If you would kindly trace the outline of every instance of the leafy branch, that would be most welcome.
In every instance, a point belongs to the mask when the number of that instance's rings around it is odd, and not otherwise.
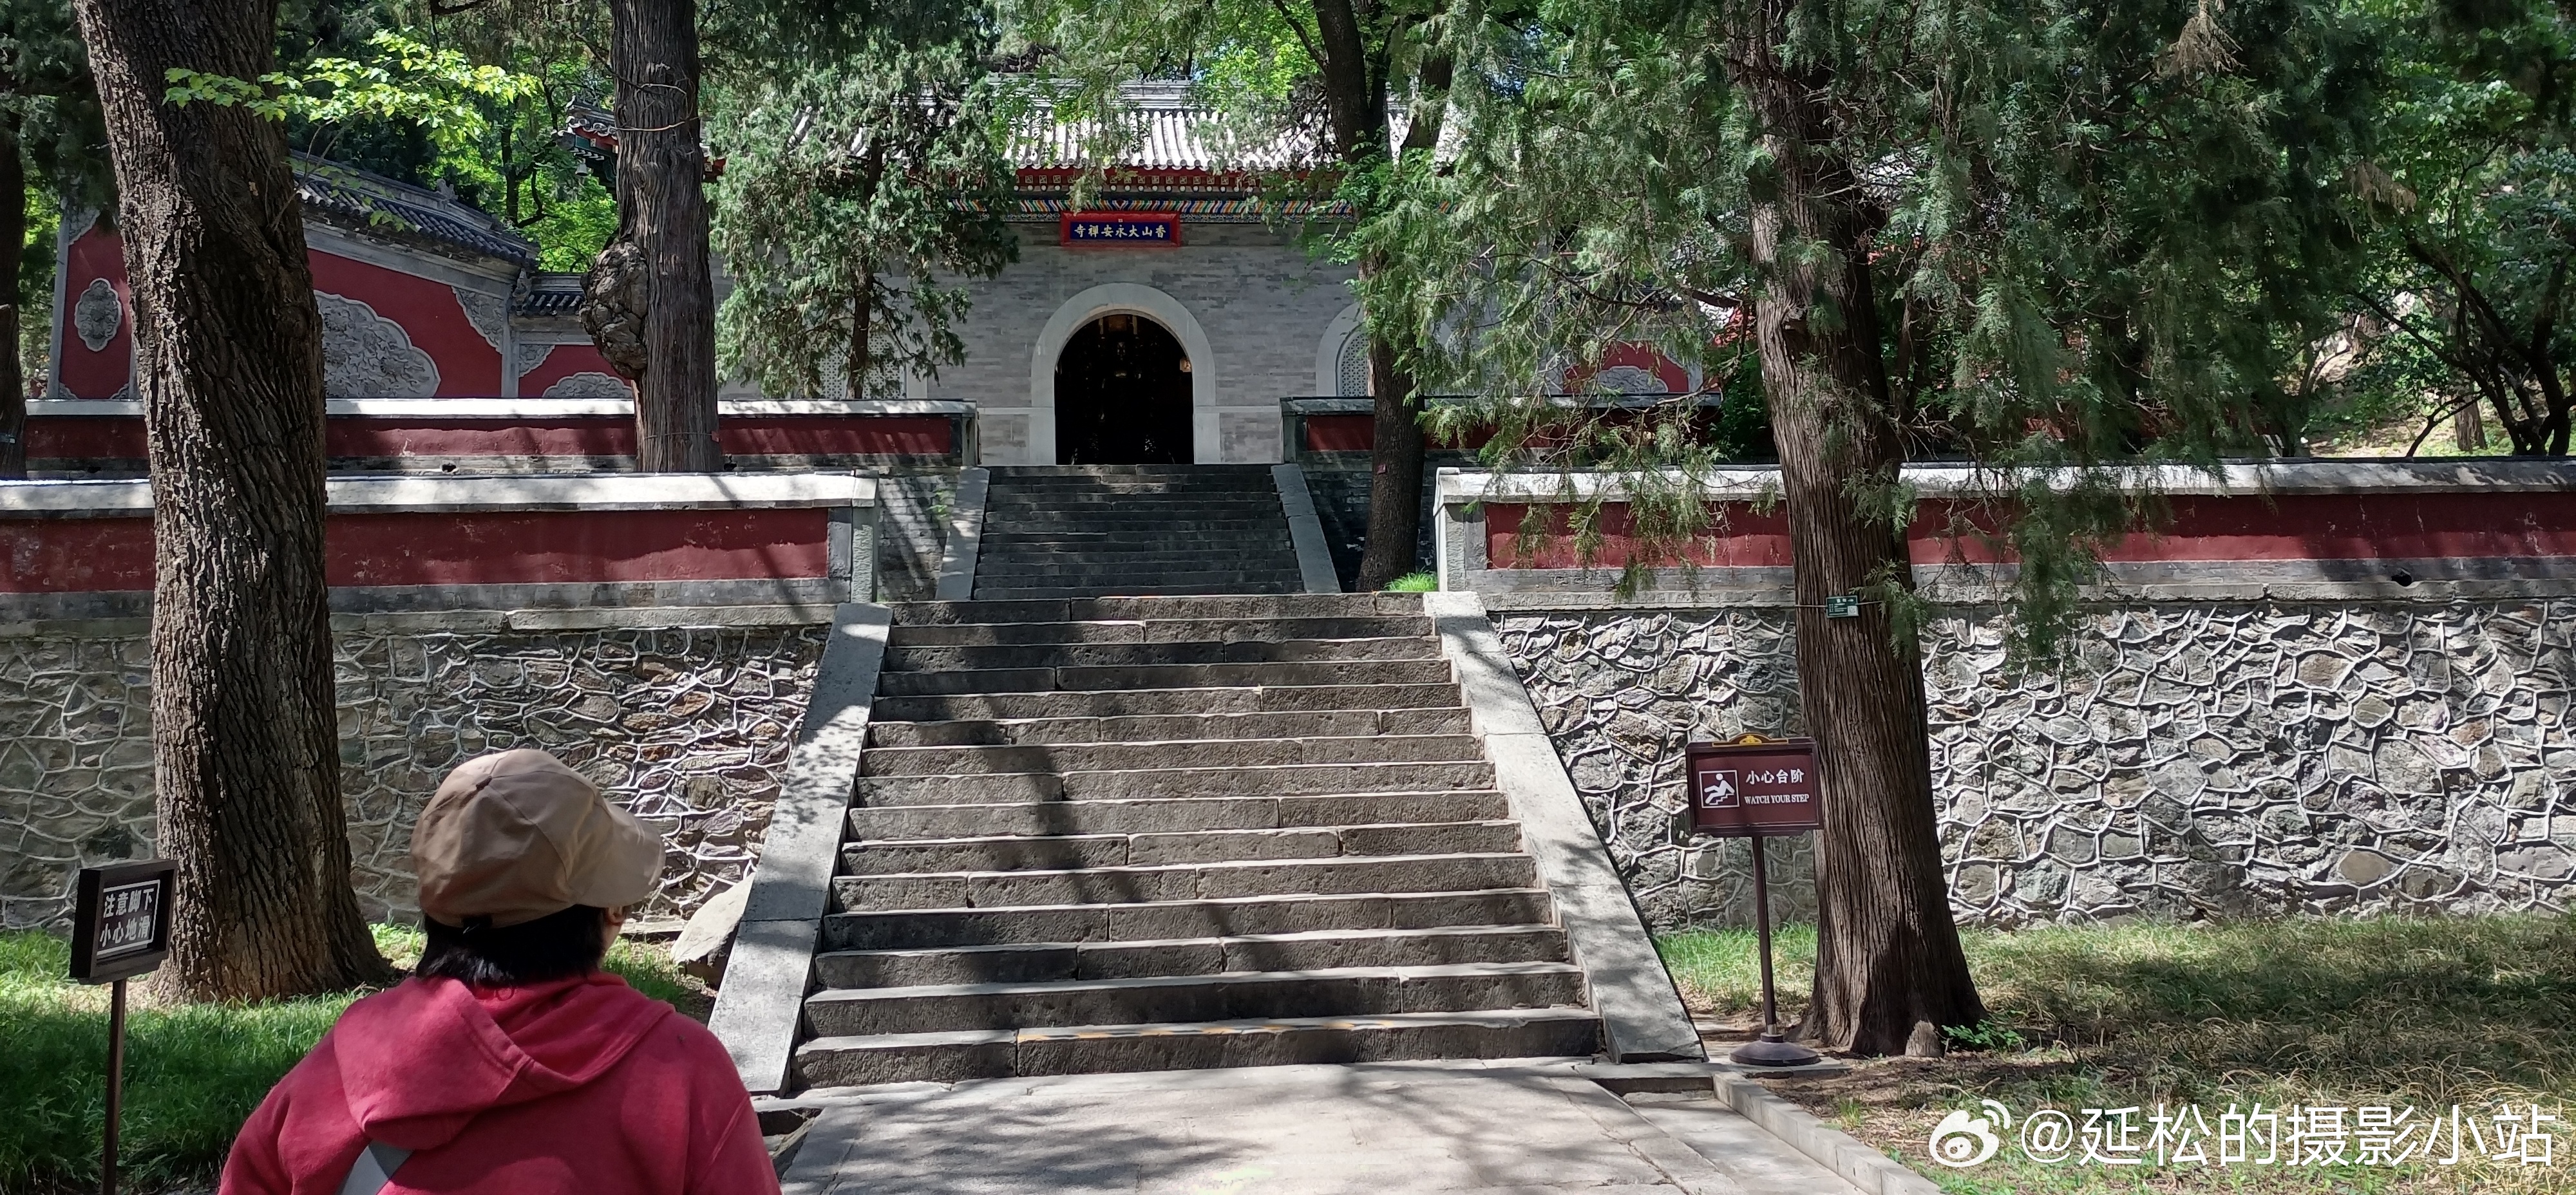
[[[165,102],[175,105],[199,103],[242,108],[269,119],[299,118],[333,126],[362,117],[401,119],[418,125],[442,154],[472,150],[489,129],[489,119],[479,102],[505,106],[537,94],[543,85],[537,77],[494,66],[474,64],[457,50],[437,49],[399,33],[381,30],[368,40],[379,54],[371,63],[342,58],[316,58],[301,73],[273,72],[252,80],[175,67],[166,73]]]

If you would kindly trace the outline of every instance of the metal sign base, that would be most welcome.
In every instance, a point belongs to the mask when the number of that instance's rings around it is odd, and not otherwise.
[[[1729,1057],[1734,1063],[1756,1066],[1801,1066],[1821,1061],[1821,1056],[1814,1051],[1787,1041],[1777,1025],[1770,914],[1767,897],[1767,868],[1763,838],[1757,835],[1750,839],[1752,858],[1762,985],[1763,1029],[1758,1039],[1732,1052]]]
[[[1740,1065],[1774,1067],[1804,1066],[1822,1061],[1822,1056],[1813,1050],[1788,1041],[1777,1030],[1765,1030],[1758,1040],[1740,1047],[1729,1054],[1729,1060]]]

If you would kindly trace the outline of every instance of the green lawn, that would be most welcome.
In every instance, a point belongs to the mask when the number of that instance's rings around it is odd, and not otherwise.
[[[330,996],[250,1005],[129,1008],[121,1177],[123,1190],[148,1191],[179,1185],[209,1186],[238,1127],[277,1079],[305,1053],[360,991]],[[108,991],[65,981],[68,952],[64,942],[38,932],[0,933],[0,1107],[0,1193],[96,1191],[107,1030]],[[696,989],[652,948],[620,943],[608,965],[640,990],[702,1015]],[[416,929],[386,926],[376,929],[379,948],[405,968],[418,958],[421,937]]]
[[[1926,1160],[1929,1130],[1947,1111],[1993,1098],[2020,1117],[2035,1109],[2198,1104],[2211,1123],[2230,1104],[2416,1107],[2418,1119],[2460,1104],[2475,1119],[2491,1118],[2497,1100],[2559,1114],[2576,1099],[2576,917],[2503,916],[2471,919],[2294,919],[2211,925],[2143,924],[1968,932],[1965,946],[1992,1020],[1944,1061],[1881,1060],[1825,1081],[1771,1080],[1773,1087],[1957,1192],[2533,1192],[2576,1191],[2576,1128],[2554,1123],[2553,1166],[2144,1167],[2128,1169],[2026,1162],[2009,1146],[1983,1166],[1955,1172]],[[1673,934],[1660,945],[1693,1008],[1741,1020],[1759,1001],[1751,932]],[[1778,936],[1784,1019],[1803,1006],[1812,974],[1813,928],[1789,927]]]

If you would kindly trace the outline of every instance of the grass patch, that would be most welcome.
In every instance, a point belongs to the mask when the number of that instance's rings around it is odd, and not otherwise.
[[[216,1004],[147,1009],[130,997],[120,1169],[121,1187],[144,1192],[181,1187],[210,1187],[237,1129],[279,1078],[298,1061],[362,991],[254,1004]],[[43,932],[0,932],[0,1102],[0,1193],[38,1195],[96,1190],[107,1039],[109,990],[67,980],[68,945]],[[607,966],[642,991],[703,1020],[706,990],[678,970],[660,946],[621,940],[612,950]],[[423,938],[415,927],[377,926],[376,945],[400,968],[417,962]]]
[[[1407,593],[1423,593],[1436,592],[1438,588],[1438,579],[1435,573],[1427,571],[1417,571],[1399,577],[1388,583],[1380,592]]]
[[[1956,1172],[1926,1161],[1925,1137],[1946,1111],[1994,1098],[2020,1117],[2035,1109],[2197,1104],[2211,1121],[2230,1104],[2416,1107],[2418,1120],[2455,1105],[2487,1122],[2499,1101],[2559,1113],[2576,1098],[2576,918],[2531,915],[2459,919],[2294,919],[2211,925],[2145,924],[1967,931],[1962,937],[1991,1020],[1954,1040],[1950,1059],[1868,1061],[1849,1075],[1818,1081],[1774,1080],[1775,1090],[1828,1117],[1859,1105],[1864,1141],[1895,1153],[1951,1191],[2538,1192],[2576,1190],[2576,1142],[2567,1123],[2554,1125],[2554,1166],[2460,1165],[2277,1167],[2040,1165],[2008,1148],[1977,1169]],[[1698,1012],[1739,1015],[1759,1004],[1752,933],[1673,934],[1658,943],[1686,998]],[[1814,954],[1813,928],[1792,926],[1777,936],[1784,1020],[1806,1004]]]

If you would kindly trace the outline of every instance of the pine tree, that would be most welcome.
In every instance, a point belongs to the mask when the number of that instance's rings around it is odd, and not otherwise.
[[[1818,839],[1819,957],[1806,1035],[1833,1047],[1878,1053],[1939,1047],[1938,1032],[1983,1017],[1948,906],[1929,762],[1907,529],[1924,513],[1898,472],[1912,458],[1976,461],[1995,538],[2017,555],[2021,647],[2045,652],[2066,626],[2101,546],[2154,508],[2122,465],[2151,458],[2202,462],[2282,441],[2280,390],[2291,348],[2328,326],[2359,265],[2352,176],[2368,124],[2372,58],[2365,31],[2333,5],[2304,0],[1914,4],[1842,0],[1544,0],[1461,7],[1446,23],[1461,140],[1454,157],[1406,178],[1400,199],[1355,234],[1364,251],[1405,270],[1365,281],[1380,319],[1403,309],[1428,378],[1492,397],[1457,416],[1500,424],[1497,462],[1619,469],[1642,515],[1643,560],[1676,549],[1710,519],[1695,479],[1714,459],[1677,415],[1569,432],[1537,394],[1549,364],[1595,360],[1611,340],[1649,340],[1723,378],[1756,361],[1794,550],[1802,718],[1819,741],[1826,824]],[[1859,618],[1824,618],[1827,596],[1861,598]],[[1568,511],[1580,530],[1599,518],[1598,502]]]

